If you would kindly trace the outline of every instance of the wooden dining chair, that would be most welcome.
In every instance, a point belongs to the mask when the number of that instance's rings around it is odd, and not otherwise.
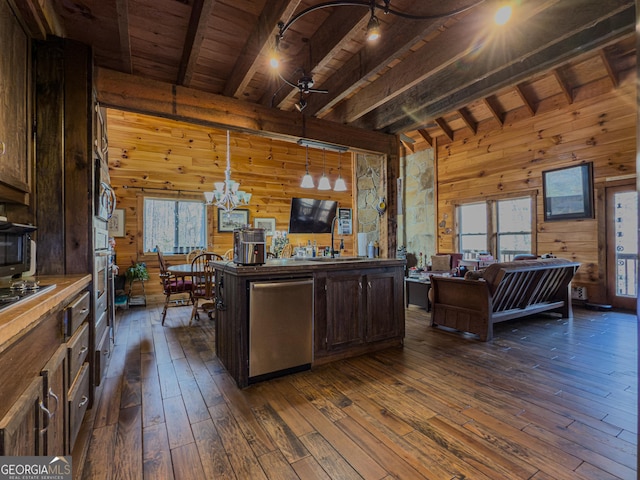
[[[160,278],[165,297],[165,301],[162,313],[162,325],[164,325],[166,316],[167,309],[171,304],[183,306],[193,302],[193,298],[192,294],[193,288],[192,281],[184,276],[176,276],[168,271],[168,266],[160,249],[156,246],[158,257],[160,273]],[[188,295],[188,303],[185,303],[184,295]],[[178,299],[174,297],[179,294],[182,298]]]
[[[224,253],[223,258],[226,260],[233,260],[233,248],[232,248],[230,249],[229,249]]]
[[[190,326],[194,318],[199,320],[198,308],[202,309],[213,321],[213,315],[215,311],[215,272],[213,262],[219,260],[225,260],[221,255],[210,252],[205,252],[195,257],[191,263],[191,269],[192,283],[193,287],[192,292],[193,306],[189,324]],[[200,301],[207,302],[201,304]]]
[[[195,249],[190,251],[186,256],[186,262],[189,263],[198,255],[206,252],[206,251],[207,250],[199,248],[201,249]]]

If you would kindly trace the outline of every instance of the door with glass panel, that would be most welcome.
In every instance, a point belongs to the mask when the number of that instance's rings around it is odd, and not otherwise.
[[[614,307],[635,310],[638,290],[638,195],[636,190],[631,186],[607,188],[607,268],[608,302]]]

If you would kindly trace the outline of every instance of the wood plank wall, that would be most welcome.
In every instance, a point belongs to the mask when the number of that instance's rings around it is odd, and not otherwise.
[[[503,127],[493,120],[480,123],[477,134],[456,135],[453,142],[448,141],[438,145],[437,158],[438,221],[446,214],[453,220],[456,204],[481,200],[486,198],[511,196],[529,192],[537,192],[537,254],[551,253],[583,263],[573,284],[586,286],[591,300],[604,301],[606,273],[604,258],[605,245],[599,243],[605,224],[604,219],[545,222],[543,208],[542,171],[593,161],[596,202],[604,202],[603,190],[606,186],[620,183],[622,178],[634,185],[636,168],[636,105],[635,75],[628,75],[616,89],[608,79],[574,90],[574,101],[570,105],[564,95],[558,95],[538,104],[534,116],[523,108],[507,115]],[[443,252],[457,252],[455,230],[450,233],[438,228],[438,251]],[[605,211],[596,204],[596,213]]]
[[[142,234],[138,198],[144,194],[203,199],[203,191],[213,189],[213,182],[223,180],[226,166],[226,131],[193,124],[112,109],[108,109],[107,126],[109,145],[109,167],[112,185],[116,191],[117,207],[125,210],[125,237],[116,239],[116,260],[123,272],[132,260],[147,262],[151,278],[146,288],[149,295],[161,294],[156,255],[144,255],[140,250]],[[325,151],[325,171],[333,185],[338,175],[339,164],[347,186],[347,192],[320,191],[316,189],[302,189],[299,185],[305,170],[305,149],[295,144],[231,131],[231,178],[241,183],[241,188],[253,194],[249,208],[251,224],[255,217],[276,218],[276,230],[288,230],[291,198],[296,197],[338,200],[340,207],[353,208],[352,191],[352,155]],[[217,232],[216,208],[210,207],[208,211],[209,250],[222,254],[232,247],[232,234]],[[331,234],[299,235],[290,236],[293,246],[315,240],[319,246],[329,246]],[[321,150],[309,148],[310,172],[317,181],[323,170],[323,154]],[[354,254],[354,235],[344,235],[346,254]],[[168,258],[171,263],[185,263],[185,255],[175,255]],[[340,237],[336,234],[336,249]]]

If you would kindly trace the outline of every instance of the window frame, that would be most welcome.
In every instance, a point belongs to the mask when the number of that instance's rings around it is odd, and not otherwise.
[[[208,247],[210,239],[211,224],[210,226],[211,208],[206,203],[201,195],[167,192],[158,193],[141,191],[137,195],[137,228],[142,234],[137,236],[136,248],[138,256],[142,261],[147,261],[157,256],[157,252],[144,252],[144,232],[145,222],[144,224],[145,198],[160,200],[166,200],[178,202],[183,201],[196,202],[204,204],[205,208],[205,239]],[[185,255],[178,253],[177,255]]]
[[[499,235],[503,233],[521,233],[519,232],[498,232],[498,202],[512,200],[528,198],[530,200],[531,212],[531,253],[537,256],[537,191],[531,191],[527,192],[521,192],[500,196],[486,197],[482,199],[467,199],[467,201],[457,203],[454,205],[455,219],[455,244],[459,252],[463,253],[461,246],[460,206],[482,203],[486,203],[487,221],[487,240],[486,251],[499,261],[498,249],[499,245]]]

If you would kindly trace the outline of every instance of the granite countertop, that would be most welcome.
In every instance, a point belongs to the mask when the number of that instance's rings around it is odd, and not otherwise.
[[[365,257],[338,257],[334,258],[326,257],[314,257],[310,258],[300,257],[291,257],[293,258],[272,259],[268,259],[264,265],[238,265],[231,261],[219,261],[215,262],[216,269],[230,272],[240,275],[263,275],[284,274],[298,274],[302,272],[309,272],[333,270],[342,270],[372,268],[380,268],[406,265],[406,260],[402,259],[397,259],[377,258],[373,259]]]
[[[0,310],[0,353],[5,350],[24,334],[41,323],[47,316],[49,312],[59,306],[61,302],[75,295],[89,285],[92,277],[88,274],[72,275],[39,276],[35,277],[43,286],[55,284],[55,288],[16,303]]]

